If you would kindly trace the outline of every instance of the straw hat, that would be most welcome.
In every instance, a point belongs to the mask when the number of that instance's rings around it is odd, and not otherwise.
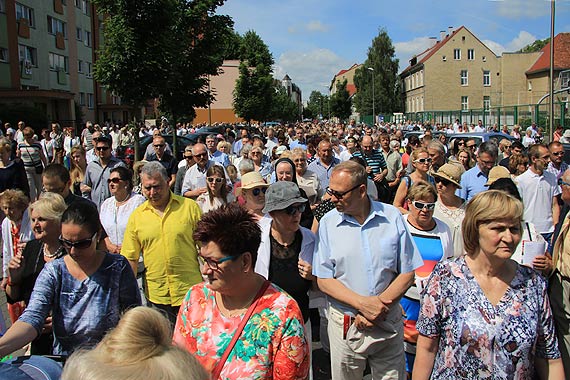
[[[493,167],[490,171],[488,176],[488,180],[485,184],[485,186],[489,186],[499,179],[504,178],[512,179],[511,175],[508,169],[500,165]]]
[[[259,172],[254,171],[244,174],[241,178],[241,187],[236,189],[236,194],[241,196],[241,189],[251,189],[257,187],[270,187],[265,181]]]
[[[461,176],[463,171],[461,166],[456,164],[447,163],[440,167],[438,171],[432,174],[432,176],[442,178],[451,182],[457,186],[460,190],[462,188],[460,184]]]

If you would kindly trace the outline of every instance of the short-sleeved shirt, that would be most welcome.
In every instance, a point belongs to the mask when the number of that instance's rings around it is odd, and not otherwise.
[[[150,301],[157,304],[179,306],[189,288],[202,281],[197,258],[197,250],[192,235],[197,223],[201,216],[200,210],[195,201],[171,193],[171,197],[161,217],[147,200],[131,214],[127,224],[121,252],[129,261],[138,261],[140,253],[142,252],[145,267],[146,295]]]
[[[164,152],[163,156],[159,160],[156,154],[154,153],[149,156],[148,161],[156,161],[160,163],[166,170],[169,177],[176,174],[178,170],[178,162],[172,155],[167,152]]]
[[[456,195],[465,200],[468,201],[472,198],[477,194],[488,189],[485,184],[488,180],[488,174],[483,173],[480,169],[478,164],[472,168],[465,172],[461,177],[460,186],[461,184],[461,189],[456,189]]]
[[[99,210],[104,201],[111,196],[107,181],[110,176],[110,171],[117,166],[127,167],[124,162],[112,156],[105,167],[103,167],[98,159],[88,163],[83,183],[92,188],[88,198],[97,206]]]
[[[372,171],[369,173],[369,177],[373,180],[374,176],[382,172],[387,166],[384,156],[379,150],[373,149],[371,155],[366,155],[361,152],[363,151],[356,151],[353,155],[353,157],[358,157],[362,158],[365,162],[366,166],[372,167]]]
[[[399,210],[392,206],[378,202],[370,201],[371,208],[370,213],[362,225],[353,217],[334,209],[328,212],[320,221],[317,242],[313,259],[313,274],[319,278],[335,278],[348,288],[357,293],[364,296],[369,296],[381,294],[399,274],[408,273],[422,266],[423,262],[404,220]],[[337,308],[345,312],[356,313],[354,309],[331,298],[331,303]]]
[[[554,174],[544,171],[542,175],[535,173],[530,168],[522,174],[517,177],[517,183],[524,206],[524,213],[523,220],[531,222],[535,225],[537,231],[541,233],[549,233],[554,231],[554,227],[552,210],[553,202],[557,201],[553,198],[561,193],[560,187],[557,184],[557,180]]]
[[[421,295],[421,307],[420,316],[416,326],[420,334],[434,338],[439,336],[439,343],[431,379],[534,379],[534,358],[556,359],[560,357],[547,290],[546,281],[533,269],[518,264],[517,271],[506,292],[495,307],[491,304],[481,289],[462,256],[458,258],[438,263]]]
[[[326,189],[328,187],[331,173],[333,168],[341,162],[338,158],[333,157],[331,162],[328,168],[324,166],[320,159],[321,158],[317,158],[312,162],[308,165],[308,169],[316,174],[318,178],[320,185],[322,189]]]
[[[236,343],[221,372],[220,379],[306,379],[309,369],[309,346],[304,334],[303,320],[297,303],[277,286],[272,283],[261,297],[257,306]],[[204,284],[198,284],[188,291],[181,306],[174,331],[173,341],[176,345],[185,349],[192,353],[204,368],[211,373],[227,347],[244,316],[228,317],[222,315],[216,303],[215,293]]]

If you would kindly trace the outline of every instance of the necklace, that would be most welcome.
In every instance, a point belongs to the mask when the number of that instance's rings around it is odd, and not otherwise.
[[[115,201],[117,205],[120,204],[124,203],[130,198],[131,194],[129,193],[128,192],[126,196],[123,200],[119,201],[116,197],[115,195]]]
[[[62,254],[63,248],[61,245],[57,248],[55,252],[51,254],[47,252],[45,245],[45,243],[43,243],[41,248],[41,252],[42,252],[45,258],[51,259],[60,257]]]

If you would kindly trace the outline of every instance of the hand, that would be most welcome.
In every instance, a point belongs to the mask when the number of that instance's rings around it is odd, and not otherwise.
[[[301,259],[299,259],[298,264],[299,273],[301,277],[307,280],[312,280],[315,278],[312,274],[312,265],[309,263]]]
[[[358,315],[355,318],[354,323],[356,327],[359,331],[364,331],[369,330],[374,327],[374,324],[370,321],[368,320],[360,314],[356,314]]]
[[[372,171],[372,167],[368,166],[366,166],[366,173],[370,174]]]
[[[362,297],[359,303],[358,311],[369,321],[383,320],[388,312],[389,310],[389,306],[392,302],[392,300],[382,300],[380,296],[370,296],[366,297]]]
[[[378,173],[380,174],[375,175],[373,179],[374,182],[380,182],[382,181],[384,177],[382,173]]]
[[[540,271],[547,273],[550,273],[553,268],[553,264],[551,256],[547,253],[544,254],[546,255],[537,256],[533,261],[533,268]]]
[[[87,186],[89,185],[82,184],[81,183],[80,188],[81,193],[87,193],[91,192],[91,187]]]
[[[52,316],[49,316],[45,319],[42,331],[42,334],[51,333],[52,329],[53,329],[52,322]]]
[[[198,189],[196,190],[200,193],[198,194],[201,194],[207,193],[207,188],[205,187],[203,188]]]
[[[6,290],[6,287],[8,282],[8,278],[3,278],[0,284],[0,288],[4,291]]]

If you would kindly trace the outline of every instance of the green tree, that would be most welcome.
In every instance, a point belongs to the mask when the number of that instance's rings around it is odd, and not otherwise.
[[[308,100],[306,110],[307,108],[307,113],[313,116],[305,116],[311,118],[317,118],[320,114],[324,118],[328,118],[329,110],[329,97],[316,90],[313,90],[310,95]]]
[[[273,58],[267,46],[257,34],[253,31],[248,31],[243,37],[241,46],[240,57],[239,75],[234,92],[233,106],[236,114],[244,119],[249,123],[251,120],[264,121],[268,120],[272,111],[271,107],[274,93],[272,71]]]
[[[242,42],[242,37],[237,32],[233,31],[228,37],[224,44],[224,60],[240,60],[240,54]]]
[[[520,50],[518,51],[524,53],[537,52],[543,49],[550,40],[550,38],[545,38],[547,39],[539,40],[535,40],[533,43],[526,46]]]
[[[284,122],[288,122],[295,121],[299,119],[299,108],[296,103],[292,100],[285,87],[278,81],[274,81],[274,90],[271,114],[271,120],[279,120]]]
[[[347,89],[347,82],[346,78],[343,82],[337,81],[336,92],[331,96],[330,101],[330,105],[331,115],[338,118],[342,120],[348,119],[352,112],[352,102],[349,93]]]
[[[385,113],[390,113],[398,111],[401,106],[398,73],[399,60],[395,58],[395,50],[389,35],[385,29],[380,29],[379,34],[373,39],[372,44],[368,49],[367,59],[360,68],[355,71],[354,82],[357,89],[354,99],[355,107],[358,112],[364,115],[371,115],[372,111],[373,93],[372,89],[374,85],[374,96],[375,110],[376,114]]]

